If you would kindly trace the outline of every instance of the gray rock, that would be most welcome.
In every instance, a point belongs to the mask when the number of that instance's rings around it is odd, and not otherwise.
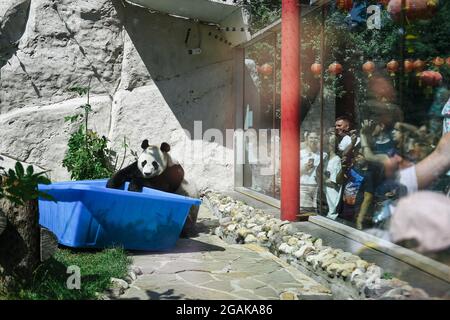
[[[219,222],[221,225],[225,225],[228,224],[232,222],[232,218],[230,217],[225,217],[220,219],[219,218]]]
[[[125,280],[116,278],[112,278],[110,279],[112,286],[113,287],[122,288],[124,290],[128,289],[129,285],[128,284]]]
[[[131,271],[137,276],[142,275],[143,273],[142,268],[138,266],[133,265],[132,267],[131,265]]]

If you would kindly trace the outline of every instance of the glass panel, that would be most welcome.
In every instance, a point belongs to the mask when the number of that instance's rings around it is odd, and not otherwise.
[[[278,132],[274,130],[275,110],[275,82],[278,66],[275,60],[276,42],[276,37],[271,35],[251,46],[245,48],[244,95],[244,130],[245,134],[244,147],[245,160],[244,169],[244,186],[258,192],[274,197],[275,189],[275,150],[271,149],[278,144]]]
[[[450,248],[448,237],[450,226],[437,227],[449,220],[450,208],[449,190],[450,184],[450,89],[450,1],[410,0],[417,5],[406,6],[402,15],[401,0],[391,0],[388,6],[379,1],[342,1],[337,7],[334,3],[326,8],[325,23],[325,45],[320,51],[324,61],[323,90],[324,111],[322,119],[322,131],[331,133],[325,135],[324,148],[325,169],[323,175],[323,191],[325,198],[323,214],[330,218],[402,244],[406,244],[428,254],[438,249],[442,253]],[[318,121],[307,122],[314,114],[309,114],[303,126],[303,131],[316,131]],[[320,42],[318,33],[313,39],[304,38],[313,45]],[[415,192],[432,189],[433,193]],[[335,130],[329,130],[335,120]]]
[[[408,0],[404,3],[415,3],[401,10],[402,0],[368,1],[335,1],[311,11],[302,17],[301,61],[302,65],[302,109],[308,111],[301,124],[301,212],[314,212],[402,245],[415,249],[440,261],[449,263],[450,163],[450,1]],[[280,63],[281,36],[277,33],[276,37],[270,36],[246,49],[245,94],[245,129],[279,129],[281,112]],[[279,144],[268,144],[278,151],[263,160],[253,146],[259,144],[247,138],[246,151],[247,163],[244,167],[244,186],[274,197],[280,198]],[[274,165],[263,176],[260,169],[270,163]]]

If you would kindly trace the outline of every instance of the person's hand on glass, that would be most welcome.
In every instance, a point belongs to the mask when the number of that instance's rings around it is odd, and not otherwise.
[[[372,135],[372,134],[374,130],[374,122],[375,121],[366,119],[367,120],[363,120],[363,121],[361,124],[361,128],[360,130],[361,134],[368,135]]]
[[[356,222],[356,229],[361,230],[363,229],[362,222],[358,220]]]

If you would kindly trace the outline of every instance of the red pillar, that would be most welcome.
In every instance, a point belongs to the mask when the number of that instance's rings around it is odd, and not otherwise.
[[[282,39],[281,56],[281,220],[295,221],[299,210],[300,199],[299,192],[300,173],[299,160],[300,155],[299,151],[300,147],[299,117],[300,113],[300,68],[300,5],[298,0],[282,0],[282,30],[281,35]]]

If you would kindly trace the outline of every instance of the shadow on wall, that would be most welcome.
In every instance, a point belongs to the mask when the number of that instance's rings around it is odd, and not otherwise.
[[[209,128],[217,128],[225,135],[225,129],[234,127],[233,117],[234,102],[232,82],[233,78],[233,51],[231,47],[209,35],[218,33],[214,27],[196,23],[193,21],[171,17],[163,14],[153,13],[146,9],[118,1],[113,1],[114,6],[123,25],[146,68],[144,78],[150,78],[141,85],[154,83],[183,129],[188,130],[194,140],[194,121],[202,121],[202,133]],[[201,54],[195,55],[188,54],[188,50],[198,46],[202,49]],[[133,85],[124,88],[128,90],[134,90]]]
[[[7,62],[17,51],[18,42],[25,31],[26,25],[28,18],[31,0],[21,0],[16,3],[5,12],[3,19],[0,19],[0,68],[4,66]]]

